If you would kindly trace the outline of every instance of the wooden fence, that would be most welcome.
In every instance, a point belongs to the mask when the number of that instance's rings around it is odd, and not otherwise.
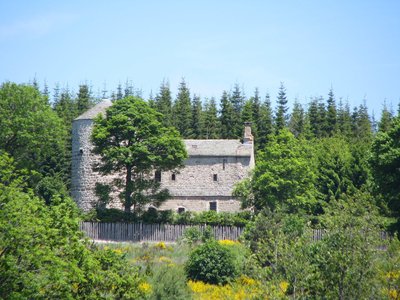
[[[174,242],[181,238],[185,230],[192,227],[197,227],[202,233],[205,229],[207,225],[180,225],[158,224],[130,223],[111,223],[89,222],[80,222],[80,229],[86,233],[87,237],[95,240],[99,240],[123,242],[139,242],[143,241],[148,242],[154,242],[161,241]],[[244,231],[244,227],[226,226],[210,226],[214,235],[217,240],[229,239],[230,240],[238,240],[240,236]],[[321,240],[325,232],[323,229],[314,229],[312,233],[312,240],[315,241]],[[383,240],[385,240],[389,237],[387,232],[381,232],[379,237]]]
[[[95,240],[101,240],[123,242],[127,241],[134,242],[142,242],[140,241],[152,242],[161,241],[174,242],[181,238],[185,230],[192,227],[197,227],[202,233],[206,227],[205,225],[180,225],[158,224],[130,223],[111,223],[89,222],[81,222],[80,226],[81,230],[85,232],[88,237]],[[243,227],[225,226],[210,226],[215,238],[219,240],[225,239],[234,240],[238,240],[244,229]]]

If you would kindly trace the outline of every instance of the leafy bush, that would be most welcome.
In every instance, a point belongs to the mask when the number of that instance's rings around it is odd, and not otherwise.
[[[147,211],[141,214],[127,213],[118,209],[110,209],[98,208],[84,215],[83,218],[86,221],[115,222],[136,222],[151,223],[172,224],[195,225],[212,225],[235,226],[245,226],[251,220],[252,216],[251,212],[247,211],[234,213],[218,213],[214,211],[206,211],[197,213],[193,212],[176,213],[171,210],[160,211],[154,210]]]
[[[209,241],[201,245],[190,253],[189,258],[185,266],[186,273],[188,278],[197,281],[199,280],[207,283],[216,284],[224,284],[237,276],[239,271],[235,263],[235,257],[229,248],[220,244],[215,241]]]
[[[139,220],[136,215],[132,213],[128,213],[122,210],[118,209],[110,208],[112,209],[98,209],[100,208],[93,210],[83,215],[82,218],[84,221],[105,222],[138,222]]]
[[[153,293],[150,299],[160,300],[164,299],[168,299],[183,300],[190,299],[190,292],[186,283],[186,278],[185,273],[182,267],[176,266],[171,266],[163,265],[155,270],[152,278],[153,288]]]

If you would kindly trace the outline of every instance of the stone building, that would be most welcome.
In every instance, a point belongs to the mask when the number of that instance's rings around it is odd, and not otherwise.
[[[181,169],[177,173],[169,172],[155,173],[155,180],[160,180],[162,188],[168,188],[172,197],[162,204],[159,209],[170,209],[178,212],[187,211],[201,211],[210,210],[234,212],[240,210],[240,203],[231,195],[235,184],[249,175],[249,171],[254,167],[254,155],[253,138],[249,124],[245,124],[243,143],[238,140],[209,139],[205,140],[184,140],[189,158],[184,162],[185,167]],[[71,193],[80,208],[86,211],[90,210],[98,200],[94,190],[96,183],[110,183],[113,178],[119,175],[103,176],[92,170],[93,165],[99,158],[91,152],[93,146],[90,139],[94,119],[99,113],[104,114],[106,109],[112,105],[111,101],[104,100],[74,120],[72,132],[72,164]],[[122,207],[117,200],[109,205],[112,207]]]

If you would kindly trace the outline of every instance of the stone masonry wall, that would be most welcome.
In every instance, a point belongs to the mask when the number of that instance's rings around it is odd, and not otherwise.
[[[185,167],[175,174],[174,179],[171,172],[163,172],[161,181],[162,186],[168,189],[172,195],[177,196],[231,196],[235,184],[247,176],[249,171],[250,157],[234,157],[202,156],[200,157],[189,157],[185,162]]]
[[[236,183],[247,176],[252,166],[251,157],[241,156],[199,156],[188,158],[185,163],[185,168],[181,169],[175,175],[175,180],[172,179],[172,172],[163,172],[161,177],[162,188],[168,188],[173,197],[162,205],[159,209],[171,209],[175,211],[180,207],[184,208],[191,211],[200,211],[209,210],[210,202],[217,201],[217,211],[227,211],[231,212],[240,210],[240,203],[232,197],[233,188]],[[105,184],[109,184],[116,176],[102,176],[93,170],[93,166],[99,158],[92,153],[93,146],[90,139],[93,124],[93,120],[87,119],[80,119],[73,122],[72,137],[72,166],[71,189],[72,196],[75,200],[80,208],[87,211],[94,207],[98,200],[95,191],[96,182]],[[123,208],[114,193],[114,201],[108,207]]]
[[[109,184],[115,176],[102,176],[97,172],[93,171],[93,165],[100,159],[92,153],[93,146],[90,140],[93,124],[93,120],[83,119],[73,121],[72,136],[72,161],[71,184],[71,193],[73,198],[81,209],[85,211],[88,211],[94,207],[98,200],[97,196],[95,194],[95,187],[97,183]]]

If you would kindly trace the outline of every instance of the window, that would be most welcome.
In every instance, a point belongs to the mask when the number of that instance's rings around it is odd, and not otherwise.
[[[176,175],[174,172],[171,176],[171,180],[175,181],[176,179]]]
[[[211,201],[213,202],[209,202],[209,210],[212,211],[217,211],[217,202],[215,201]]]
[[[225,170],[227,161],[227,159],[223,159],[223,170]]]
[[[183,207],[178,207],[178,212],[179,214],[184,213],[186,209]]]
[[[213,181],[218,181],[218,175],[217,174],[213,174]]]
[[[151,206],[148,208],[148,212],[150,213],[154,213],[152,214],[157,213],[157,209],[155,207]]]
[[[157,171],[159,170],[155,171],[155,175],[154,180],[157,182],[161,182],[161,171]]]

